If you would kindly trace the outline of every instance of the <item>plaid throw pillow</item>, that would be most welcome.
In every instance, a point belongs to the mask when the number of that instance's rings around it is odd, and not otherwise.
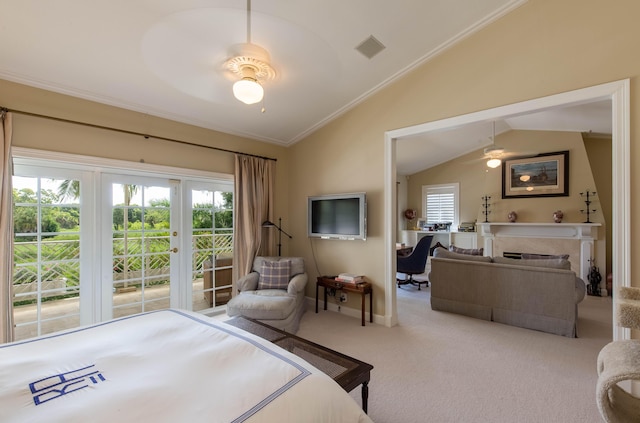
[[[259,276],[258,289],[287,289],[290,278],[290,274],[291,260],[283,260],[281,261],[263,261],[261,271]]]

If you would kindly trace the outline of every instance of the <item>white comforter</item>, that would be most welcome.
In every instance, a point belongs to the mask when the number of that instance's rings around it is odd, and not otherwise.
[[[301,359],[266,341],[234,327],[194,313],[174,310],[166,310],[137,315],[71,331],[46,336],[29,341],[0,345],[0,422],[107,422],[111,423],[178,422],[370,422],[357,403],[330,378]]]

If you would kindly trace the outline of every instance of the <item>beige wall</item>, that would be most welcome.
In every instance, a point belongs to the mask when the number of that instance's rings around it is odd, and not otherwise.
[[[607,231],[605,235],[607,248],[606,255],[606,265],[599,263],[596,264],[600,269],[604,280],[607,274],[611,272],[612,252],[612,188],[612,142],[611,137],[591,137],[587,136],[584,141],[587,154],[595,182],[595,190],[599,199],[602,216],[607,225]],[[606,272],[602,271],[606,266]]]
[[[510,131],[496,137],[496,144],[506,148],[507,152],[517,152],[521,155],[530,155],[569,150],[569,196],[526,198],[512,198],[502,199],[502,167],[489,170],[484,161],[478,159],[484,156],[482,150],[477,151],[416,174],[410,176],[408,187],[409,208],[415,208],[422,216],[421,198],[423,185],[441,184],[456,182],[460,182],[460,221],[485,221],[481,197],[485,195],[491,196],[489,222],[506,222],[508,213],[512,211],[516,211],[519,223],[540,222],[553,222],[553,211],[562,210],[564,214],[563,222],[582,222],[587,218],[580,211],[586,207],[579,193],[587,190],[595,191],[595,184],[582,138],[581,133],[541,131]],[[591,206],[601,211],[592,215],[590,221],[597,223],[604,223],[602,211],[598,195]]]
[[[496,136],[496,144],[506,149],[507,154],[531,155],[569,150],[569,196],[502,199],[502,167],[491,169],[486,166],[482,149],[410,176],[407,194],[409,207],[418,210],[419,216],[423,214],[421,201],[423,185],[442,184],[458,182],[460,186],[460,221],[485,222],[482,196],[487,195],[491,197],[488,220],[492,222],[506,222],[508,213],[514,210],[517,214],[519,223],[543,222],[553,223],[553,211],[562,210],[564,215],[563,222],[584,222],[587,216],[580,211],[585,209],[584,198],[579,195],[588,189],[592,192],[596,191],[599,195],[594,196],[590,209],[597,211],[590,215],[590,221],[604,225],[598,231],[597,250],[608,252],[609,258],[611,247],[607,215],[610,217],[611,203],[611,139],[593,139],[590,144],[594,153],[590,162],[582,135],[575,132],[529,131],[520,131],[514,130]],[[602,180],[600,184],[596,183],[591,167],[591,162],[599,170],[598,174]],[[607,271],[607,262],[598,264],[604,277]],[[478,239],[478,245],[483,246],[483,239]]]
[[[631,78],[631,109],[636,110],[640,93],[637,81],[640,74],[640,55],[635,54],[640,33],[637,18],[640,14],[640,2],[633,0],[615,0],[604,2],[597,0],[532,0],[488,27],[438,56],[401,80],[385,89],[292,147],[290,189],[292,221],[296,234],[305,230],[303,207],[306,196],[321,193],[365,190],[370,194],[369,209],[369,239],[365,242],[316,242],[315,256],[321,265],[320,272],[352,271],[365,273],[375,285],[375,313],[380,315],[385,313],[382,295],[384,291],[383,197],[384,132],[390,130],[627,78]],[[635,195],[640,161],[636,144],[639,138],[639,114],[631,113],[631,216],[637,215],[640,196]],[[313,257],[308,240],[299,236],[294,241],[294,249],[311,261]],[[640,229],[632,217],[632,258],[640,240]],[[637,284],[640,268],[632,267],[632,284]],[[313,295],[310,287],[307,295]]]
[[[28,112],[148,134],[245,153],[277,158],[275,196],[276,200],[275,217],[281,216],[287,222],[289,197],[286,183],[288,171],[289,152],[286,148],[159,118],[114,107],[107,106],[9,82],[0,79],[0,106]],[[234,174],[234,155],[230,153],[199,147],[94,128],[14,113],[13,146],[21,147],[146,163],[229,174]],[[290,246],[283,241],[283,254],[288,254]]]

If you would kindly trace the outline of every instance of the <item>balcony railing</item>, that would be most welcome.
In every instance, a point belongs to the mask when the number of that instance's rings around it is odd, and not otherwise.
[[[79,289],[81,252],[79,239],[68,240],[14,241],[14,257],[15,267],[13,280],[14,292],[14,307],[36,301],[39,289],[42,301],[46,301],[60,297],[79,296]],[[119,284],[125,281],[160,283],[169,280],[170,235],[141,238],[129,237],[127,241],[128,256],[122,255],[122,242],[114,241],[113,272],[113,281]],[[216,230],[214,234],[200,231],[192,236],[193,265],[194,279],[202,277],[202,263],[212,256],[223,254],[233,254],[233,235],[231,229]]]

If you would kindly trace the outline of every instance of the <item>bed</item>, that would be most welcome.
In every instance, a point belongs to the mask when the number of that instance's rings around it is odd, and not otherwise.
[[[199,314],[176,310],[165,310],[135,315],[69,331],[57,333],[26,341],[0,345],[0,422],[136,422],[372,422],[355,401],[329,377],[298,357],[263,339],[235,327]]]

